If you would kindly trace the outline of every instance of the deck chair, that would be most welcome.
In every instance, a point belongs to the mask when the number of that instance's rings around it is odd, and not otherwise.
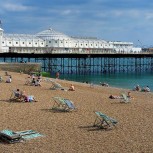
[[[19,92],[18,94],[15,90],[13,90],[10,97],[9,101],[11,102],[15,101],[18,102],[22,102],[23,100],[22,98],[21,100],[20,94],[19,96]]]
[[[61,84],[57,83],[58,82],[51,81],[52,85],[53,86],[49,89],[54,90],[63,90],[67,91],[67,88],[62,87]]]
[[[128,98],[126,94],[122,93],[121,95],[120,102],[123,103],[129,103],[130,102],[130,98],[129,97]]]
[[[73,102],[68,99],[67,99],[60,97],[53,97],[54,102],[55,102],[52,108],[52,110],[63,111],[71,111],[76,109],[76,108],[73,103]]]
[[[104,129],[109,129],[115,126],[118,122],[114,119],[100,112],[95,112],[95,113],[97,116],[94,122],[93,126],[94,126]]]
[[[16,132],[15,132],[11,130],[8,129],[0,131],[0,140],[4,142],[11,143],[23,142],[23,141],[34,138],[41,136],[43,136],[43,135],[33,130],[20,131]]]

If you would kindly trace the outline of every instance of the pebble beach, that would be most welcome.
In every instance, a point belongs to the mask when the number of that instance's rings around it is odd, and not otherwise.
[[[3,76],[4,81],[0,83],[0,118],[1,122],[0,127],[0,131],[6,129],[10,129],[14,131],[34,130],[39,132],[45,136],[29,140],[22,143],[8,144],[0,143],[0,152],[3,153],[152,153],[153,151],[153,92],[148,93],[142,92],[131,91],[132,98],[130,104],[120,103],[120,99],[110,99],[109,95],[119,95],[124,92],[125,93],[131,90],[111,87],[105,87],[96,85],[91,88],[89,84],[51,78],[50,79],[55,81],[65,87],[69,87],[72,83],[75,87],[75,91],[50,90],[52,83],[44,78],[41,84],[41,87],[25,85],[27,74],[23,74],[12,72],[8,72],[12,77],[12,83],[5,83],[6,77],[4,71],[0,71],[0,76]],[[113,128],[109,130],[100,129],[92,126],[96,118],[95,111],[99,111],[117,120],[118,124]],[[56,96],[66,98],[71,100],[77,108],[77,111],[67,112],[53,112],[51,109],[54,104],[53,96],[54,98]],[[8,102],[13,90],[18,88],[25,91],[28,95],[34,95],[38,102]]]

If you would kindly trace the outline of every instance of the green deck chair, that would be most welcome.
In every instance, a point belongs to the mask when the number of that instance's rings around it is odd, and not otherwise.
[[[130,98],[129,97],[128,98],[126,94],[122,93],[121,96],[120,102],[123,103],[129,103],[130,102]]]
[[[100,112],[95,112],[95,113],[97,116],[94,122],[94,125],[92,125],[103,129],[108,129],[113,127],[119,122],[114,119]]]
[[[73,103],[73,102],[68,99],[67,99],[60,97],[53,97],[54,103],[53,108],[52,106],[52,110],[65,111],[71,111],[76,109],[76,108]]]

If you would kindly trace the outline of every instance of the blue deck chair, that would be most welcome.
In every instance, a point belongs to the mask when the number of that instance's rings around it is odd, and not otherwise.
[[[15,132],[11,130],[8,129],[0,131],[0,140],[5,142],[10,143],[22,142],[26,140],[38,137],[43,136],[43,135],[33,130],[20,131],[16,132]]]
[[[95,113],[97,116],[94,122],[94,126],[105,129],[107,129],[111,128],[117,124],[118,122],[114,119],[100,112],[95,112]]]
[[[130,99],[126,94],[122,93],[121,95],[120,102],[123,103],[129,103],[130,101]]]
[[[70,111],[72,110],[75,110],[76,108],[73,103],[73,102],[68,99],[64,99],[64,103],[65,102],[67,107],[65,108]]]
[[[76,109],[76,108],[73,103],[73,102],[68,99],[67,99],[60,97],[53,97],[54,102],[55,102],[52,108],[52,110],[65,111],[71,111]]]

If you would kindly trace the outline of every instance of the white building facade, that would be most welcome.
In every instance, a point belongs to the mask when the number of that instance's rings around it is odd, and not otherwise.
[[[41,54],[46,53],[55,54],[60,54],[64,53],[68,54],[72,53],[81,54],[106,54],[110,53],[114,54],[119,53],[137,53],[141,52],[141,48],[137,48],[133,47],[133,43],[129,42],[107,41],[99,39],[92,37],[83,38],[81,37],[72,37],[56,31],[52,29],[51,28],[38,33],[34,35],[20,34],[5,34],[3,29],[0,28],[0,53],[7,53],[5,52],[14,53],[30,53]]]

